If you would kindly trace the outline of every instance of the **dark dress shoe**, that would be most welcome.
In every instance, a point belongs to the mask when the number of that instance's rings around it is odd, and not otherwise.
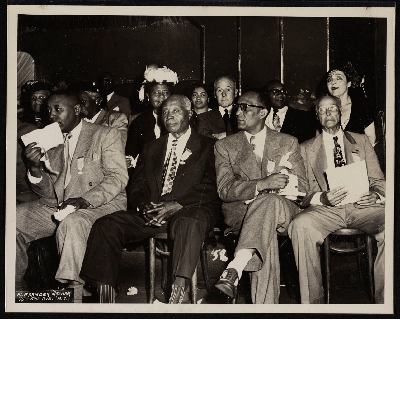
[[[215,286],[218,289],[231,298],[236,298],[237,291],[238,275],[237,270],[233,268],[229,268],[225,270],[224,270],[219,280]]]
[[[172,287],[171,295],[169,300],[169,304],[181,304],[183,301],[185,293],[185,288],[182,286],[173,284]]]

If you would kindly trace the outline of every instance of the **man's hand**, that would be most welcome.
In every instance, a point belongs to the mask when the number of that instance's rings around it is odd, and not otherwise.
[[[320,199],[322,204],[326,206],[334,206],[340,203],[347,195],[348,194],[348,190],[343,187],[345,186],[341,186],[328,191],[322,192]]]
[[[226,136],[226,132],[224,132],[220,133],[212,134],[213,137],[219,140],[220,139],[225,138]]]
[[[153,209],[158,204],[150,202],[144,201],[139,206],[139,211],[141,215],[146,222],[148,222],[153,219],[153,216],[149,215],[148,216],[148,211]]]
[[[41,176],[40,169],[40,160],[43,156],[43,152],[41,148],[39,147],[34,147],[38,145],[36,144],[38,143],[34,142],[26,146],[24,150],[25,156],[27,160],[29,168],[30,171],[32,176],[39,177]]]
[[[70,205],[74,206],[76,210],[81,209],[85,209],[89,207],[90,205],[91,204],[84,199],[80,197],[78,198],[71,198],[65,201],[61,204],[59,209],[61,210],[65,208],[69,205]]]
[[[268,189],[271,190],[277,190],[285,188],[287,185],[289,180],[289,176],[285,174],[275,173],[274,173],[258,181],[257,186],[257,190],[260,191]]]
[[[178,211],[184,207],[175,201],[169,202],[162,202],[156,205],[146,213],[152,216],[152,219],[146,224],[153,226],[161,226],[165,224],[167,220],[168,220]]]
[[[379,198],[378,194],[375,192],[370,191],[365,193],[361,196],[361,197],[356,203],[357,206],[359,206],[359,208],[362,208],[374,205],[376,204],[376,202]]]

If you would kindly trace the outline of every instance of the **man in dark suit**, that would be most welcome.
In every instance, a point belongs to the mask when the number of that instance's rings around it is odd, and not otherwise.
[[[170,133],[145,145],[128,189],[128,194],[131,210],[115,213],[99,220],[93,227],[89,238],[81,275],[82,279],[97,287],[102,302],[114,302],[114,289],[116,284],[124,243],[141,241],[159,232],[169,232],[174,242],[172,261],[174,272],[174,281],[169,303],[181,303],[188,287],[198,261],[202,242],[207,234],[215,225],[220,205],[216,187],[213,147],[214,141],[191,131],[189,120],[191,116],[191,103],[184,95],[173,95],[163,102],[161,115],[163,122]]]
[[[340,102],[336,97],[324,96],[317,101],[316,106],[317,115],[322,126],[322,134],[302,144],[301,148],[302,156],[304,160],[309,188],[302,204],[304,211],[295,217],[289,228],[289,234],[291,238],[299,271],[301,302],[307,304],[324,303],[324,293],[322,281],[319,252],[320,245],[329,234],[341,228],[354,228],[359,229],[370,235],[374,235],[377,241],[378,251],[374,266],[375,294],[376,303],[384,303],[384,280],[385,216],[385,180],[372,145],[366,135],[343,131],[341,127]],[[369,191],[363,195],[354,203],[347,204],[348,186],[329,187],[325,175],[326,169],[333,169],[347,164],[351,164],[365,160],[369,183]]]
[[[315,121],[314,114],[310,112],[296,109],[291,107],[287,104],[287,90],[281,82],[277,80],[271,80],[263,87],[263,91],[268,95],[271,106],[271,111],[266,120],[266,125],[271,129],[297,137],[299,144],[315,136],[317,125]]]
[[[220,139],[233,134],[238,131],[235,112],[233,109],[233,103],[237,93],[236,83],[234,79],[228,76],[223,76],[214,81],[214,96],[216,97],[218,104],[218,108],[201,114],[198,116],[197,121],[196,132],[203,135]]]
[[[306,184],[304,166],[297,139],[270,129],[264,123],[268,114],[267,103],[263,93],[251,91],[244,94],[238,99],[237,120],[241,132],[216,142],[215,149],[218,192],[223,202],[222,208],[228,228],[226,234],[232,232],[240,235],[234,259],[223,273],[216,287],[231,297],[235,298],[238,282],[243,270],[250,271],[252,299],[253,303],[279,303],[280,283],[280,270],[277,234],[286,235],[288,226],[294,215],[300,211],[295,201],[300,193],[306,191]]]
[[[129,99],[125,97],[118,95],[114,90],[115,85],[115,81],[113,75],[109,73],[105,73],[98,78],[98,84],[100,92],[103,97],[106,104],[105,109],[110,112],[120,112],[125,114],[128,120],[131,114],[131,109]]]
[[[113,212],[126,209],[127,203],[125,188],[128,180],[128,176],[123,145],[118,131],[114,128],[92,124],[82,120],[80,101],[77,93],[66,91],[59,91],[48,98],[48,106],[51,121],[58,123],[64,135],[65,143],[46,151],[52,172],[43,161],[43,153],[36,143],[29,144],[23,151],[28,164],[28,177],[33,191],[39,196],[38,200],[17,205],[16,216],[16,289],[23,289],[23,279],[28,263],[27,249],[33,240],[49,236],[56,232],[57,245],[60,255],[60,264],[55,278],[61,282],[70,284],[74,289],[74,297],[77,302],[82,301],[83,281],[78,277],[86,247],[86,243],[92,224],[96,219]],[[53,214],[59,210],[65,210],[69,206],[74,210],[57,225]]]

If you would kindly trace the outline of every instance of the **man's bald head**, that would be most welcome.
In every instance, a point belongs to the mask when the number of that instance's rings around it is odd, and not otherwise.
[[[190,117],[192,116],[191,106],[191,102],[186,96],[180,95],[172,95],[162,103],[162,111],[161,113],[163,122],[167,130],[177,139],[181,136],[188,130]]]

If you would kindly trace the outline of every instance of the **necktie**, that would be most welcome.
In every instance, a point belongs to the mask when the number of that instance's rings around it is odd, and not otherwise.
[[[72,135],[71,134],[67,134],[64,138],[64,162],[66,167],[66,171],[64,185],[64,189],[67,187],[70,181],[71,177],[71,159],[69,149],[69,141]]]
[[[343,156],[342,150],[340,145],[338,142],[338,137],[336,136],[333,137],[334,141],[334,159],[335,167],[341,167],[345,165],[346,164],[344,159]]]
[[[255,135],[251,135],[250,138],[250,144],[252,147],[252,149],[256,158],[258,163],[261,164],[261,160],[260,156],[256,153],[256,146],[255,139]]]
[[[158,115],[155,116],[156,122],[154,130],[155,136],[157,140],[161,135],[161,130],[160,128],[158,119],[159,119]]]
[[[178,141],[179,140],[175,139],[172,142],[172,146],[168,162],[168,166],[165,170],[163,176],[164,174],[163,180],[164,182],[162,191],[161,196],[171,192],[173,184],[177,169],[177,160],[176,149]]]
[[[228,129],[230,117],[229,118],[229,113],[227,109],[225,109],[223,118],[225,125],[225,133],[228,134]]]
[[[281,128],[280,119],[278,115],[277,114],[277,110],[274,110],[273,119],[273,125],[275,130],[280,132]]]

